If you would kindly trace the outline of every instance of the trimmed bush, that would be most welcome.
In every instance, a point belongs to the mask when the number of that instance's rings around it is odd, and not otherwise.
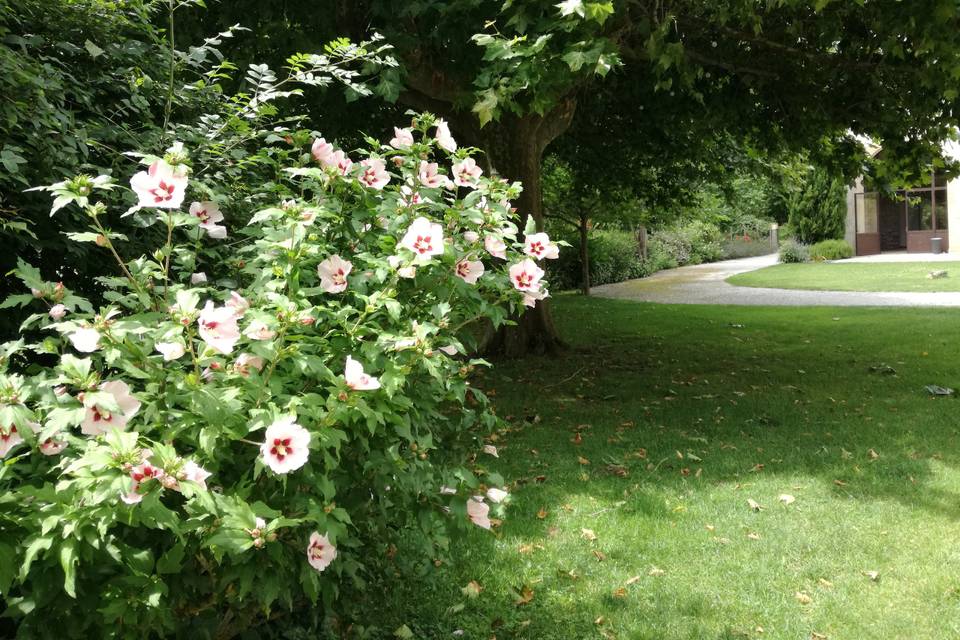
[[[678,266],[716,261],[724,256],[724,243],[723,234],[716,225],[701,221],[693,221],[685,224],[676,225],[656,232],[652,236],[650,244],[655,245]]]
[[[781,245],[779,258],[781,263],[803,263],[810,261],[810,247],[795,240],[791,239],[785,242]]]
[[[824,240],[809,247],[809,255],[812,260],[833,260],[844,259],[852,257],[854,253],[853,247],[849,243],[844,240]]]
[[[619,230],[604,230],[591,233],[588,240],[591,286],[613,283],[644,276],[650,273],[638,255],[635,236],[632,232]],[[573,246],[561,252],[559,259],[548,262],[546,267],[551,281],[556,289],[575,289],[581,287],[581,265],[579,247],[579,236],[563,238]]]

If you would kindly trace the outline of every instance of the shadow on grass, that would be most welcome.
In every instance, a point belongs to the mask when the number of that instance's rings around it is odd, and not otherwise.
[[[561,359],[532,358],[518,363],[501,363],[477,385],[494,394],[499,412],[512,426],[500,442],[499,468],[514,487],[510,515],[495,538],[479,532],[454,546],[454,565],[424,583],[404,585],[390,602],[422,637],[448,637],[459,629],[466,638],[704,638],[807,637],[832,621],[853,634],[872,597],[848,562],[883,562],[889,545],[912,544],[929,529],[934,550],[937,535],[960,517],[960,461],[955,399],[927,397],[924,384],[960,385],[960,367],[951,345],[960,344],[958,312],[939,310],[802,309],[663,306],[573,298],[559,304],[563,330],[575,347]],[[821,618],[799,611],[793,594],[828,576],[844,586],[822,596]],[[458,589],[473,578],[485,586],[480,599],[464,599]],[[920,608],[899,612],[888,610],[923,626]],[[527,604],[514,602],[525,586],[534,594]],[[796,507],[779,502],[782,494],[797,494]],[[658,563],[667,566],[671,580],[660,579]],[[748,508],[748,498],[763,506],[762,512]],[[939,585],[949,577],[936,575],[929,579]],[[907,591],[926,588],[917,581]],[[776,631],[762,636],[763,625]]]

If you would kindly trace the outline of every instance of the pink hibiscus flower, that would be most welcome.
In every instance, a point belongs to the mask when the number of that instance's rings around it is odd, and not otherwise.
[[[423,263],[431,260],[432,256],[442,254],[444,250],[443,230],[440,224],[432,223],[426,218],[418,217],[413,222],[402,239],[400,245],[407,248],[415,254],[417,262]]]
[[[71,342],[76,350],[81,352],[88,353],[96,351],[99,347],[100,334],[96,329],[90,328],[81,328],[68,335],[68,338]]]
[[[265,464],[276,473],[285,474],[300,468],[307,462],[309,455],[309,445],[311,438],[309,431],[295,422],[295,416],[288,416],[278,420],[267,427],[264,441],[261,447],[261,455]]]
[[[450,153],[457,151],[457,144],[450,132],[448,124],[444,119],[438,119],[436,123],[436,128],[435,133],[438,145]]]
[[[486,235],[484,239],[484,246],[488,253],[497,258],[506,259],[506,244],[499,237],[491,235]]]
[[[6,427],[0,427],[0,458],[6,457],[11,450],[20,444],[25,442],[14,424],[11,424]]]
[[[409,148],[414,142],[412,131],[408,128],[400,128],[394,127],[394,137],[390,140],[389,145],[394,148],[400,150]]]
[[[148,170],[139,172],[132,177],[130,183],[133,190],[138,198],[138,206],[149,208],[167,208],[172,209],[179,208],[183,201],[188,183],[187,174],[158,159],[150,166]]]
[[[378,379],[365,373],[361,364],[349,355],[346,360],[344,376],[347,386],[354,390],[374,390],[380,388],[380,383]]]
[[[370,188],[381,190],[390,180],[390,176],[386,171],[385,164],[381,159],[371,158],[361,161],[362,172],[359,177],[360,182]]]
[[[510,278],[515,288],[521,291],[534,292],[538,291],[540,287],[539,283],[545,272],[538,267],[534,261],[528,258],[511,266],[509,269]]]
[[[339,293],[345,290],[348,285],[346,277],[352,270],[352,263],[343,259],[338,255],[334,255],[329,257],[318,265],[318,275],[321,280],[321,288],[328,293]]]
[[[308,562],[316,571],[321,572],[325,570],[337,557],[337,552],[336,548],[329,540],[327,536],[315,531],[311,534],[307,551]]]
[[[199,327],[198,331],[201,339],[214,350],[222,354],[229,354],[233,349],[235,343],[240,338],[240,334],[234,309],[228,306],[214,307],[213,301],[207,301],[206,305],[201,312],[197,321]]]
[[[457,275],[469,284],[475,284],[479,278],[484,272],[484,266],[482,262],[478,261],[470,261],[465,259],[458,262],[455,267]]]
[[[483,496],[475,496],[467,501],[467,514],[472,523],[479,527],[490,530],[491,526],[491,522],[489,518],[489,505],[482,502]]]
[[[482,169],[478,166],[473,158],[468,158],[452,166],[453,180],[455,185],[463,187],[475,188],[482,173]]]
[[[547,259],[557,259],[559,256],[559,247],[551,241],[546,233],[535,233],[525,237],[524,253],[538,259],[546,258]]]
[[[220,211],[218,205],[213,202],[206,201],[202,202],[193,202],[190,207],[189,213],[200,220],[200,228],[205,230],[209,237],[216,239],[222,239],[227,237],[227,231],[226,227],[215,223],[223,221],[224,217]]]
[[[125,381],[115,380],[102,383],[99,387],[100,392],[110,394],[119,408],[118,412],[111,412],[95,404],[95,401],[89,403],[85,401],[85,416],[81,424],[81,432],[86,435],[95,436],[105,433],[108,429],[115,428],[121,430],[125,429],[128,422],[139,410],[142,404],[131,393],[129,387]]]
[[[451,184],[447,177],[439,172],[439,167],[437,163],[430,163],[426,161],[421,161],[418,170],[418,176],[419,180],[424,187],[431,188],[442,188]]]

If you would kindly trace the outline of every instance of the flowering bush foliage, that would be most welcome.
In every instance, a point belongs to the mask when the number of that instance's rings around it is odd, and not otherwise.
[[[79,177],[45,188],[56,197],[54,209],[77,205],[88,215],[92,228],[71,238],[94,243],[117,261],[119,276],[100,279],[108,304],[97,309],[62,283],[46,282],[22,261],[16,273],[31,291],[6,302],[38,310],[23,323],[21,339],[0,349],[0,591],[24,636],[51,629],[63,637],[119,637],[191,632],[228,637],[279,612],[321,601],[330,608],[341,593],[397,555],[396,540],[413,531],[420,547],[408,552],[421,562],[441,555],[449,527],[494,527],[507,497],[502,479],[488,468],[498,452],[483,436],[497,423],[484,395],[470,385],[469,372],[484,361],[470,359],[474,323],[484,319],[500,325],[511,313],[548,295],[538,259],[556,257],[556,245],[530,228],[519,234],[509,204],[521,187],[487,175],[454,140],[445,122],[419,115],[390,141],[351,154],[318,137],[269,189],[285,194],[274,206],[243,212],[246,201],[228,202],[195,179],[188,150],[176,144],[162,156],[144,156],[145,169],[129,181],[137,203],[121,217],[110,213],[96,197],[120,186],[107,177]],[[168,240],[151,254],[124,261],[118,225],[133,220],[160,223]],[[242,229],[229,225],[238,216],[250,219]]]

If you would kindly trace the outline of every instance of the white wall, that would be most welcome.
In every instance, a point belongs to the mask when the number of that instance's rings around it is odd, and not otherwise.
[[[855,217],[856,195],[863,192],[863,185],[861,177],[857,179],[853,186],[848,188],[846,199],[847,210],[845,232],[845,240],[856,250],[856,219]],[[952,220],[947,223],[952,227]],[[957,188],[960,189],[960,183]],[[960,190],[957,195],[960,196]]]
[[[949,253],[960,253],[960,178],[956,178],[948,182],[947,187],[948,229],[948,235]]]

